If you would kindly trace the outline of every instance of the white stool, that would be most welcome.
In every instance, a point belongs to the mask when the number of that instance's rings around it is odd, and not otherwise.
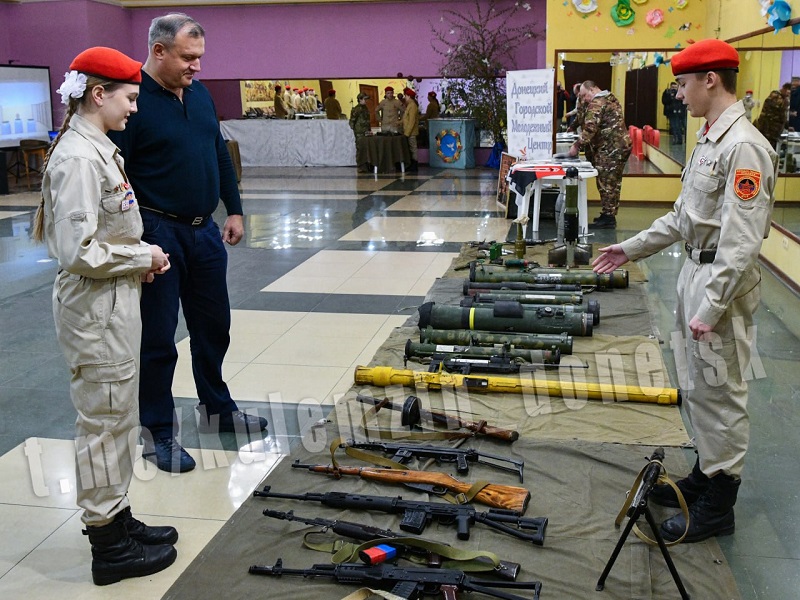
[[[540,214],[541,196],[543,183],[548,182],[558,183],[561,193],[565,192],[565,186],[564,175],[551,175],[541,176],[527,186],[522,194],[512,186],[517,195],[518,216],[527,215],[531,194],[533,194],[533,202],[532,231],[538,233]],[[586,236],[588,232],[588,196],[586,179],[598,176],[597,169],[584,167],[578,174],[578,199],[579,221],[579,236]],[[526,163],[517,163],[510,168],[507,178],[510,182],[511,173],[517,168],[524,167]]]

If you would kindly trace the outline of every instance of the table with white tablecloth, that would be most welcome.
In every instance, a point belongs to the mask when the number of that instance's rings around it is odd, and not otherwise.
[[[355,166],[355,139],[347,120],[307,119],[301,120],[258,119],[224,120],[220,124],[223,138],[238,142],[243,167],[268,166]]]

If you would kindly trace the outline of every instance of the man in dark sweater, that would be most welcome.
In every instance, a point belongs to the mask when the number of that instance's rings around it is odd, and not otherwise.
[[[219,128],[214,104],[207,89],[194,78],[205,50],[204,31],[200,24],[184,14],[175,13],[154,19],[149,30],[149,57],[144,65],[137,112],[131,115],[126,130],[109,136],[121,150],[129,177],[140,204],[144,228],[143,241],[161,246],[171,259],[171,275],[143,288],[141,304],[142,324],[140,395],[140,419],[143,427],[144,457],[165,471],[184,472],[195,468],[195,462],[176,440],[178,425],[171,388],[178,354],[174,341],[179,309],[181,305],[191,340],[192,367],[200,404],[200,432],[264,430],[267,420],[239,411],[222,377],[222,363],[230,342],[230,307],[226,282],[227,254],[223,242],[235,246],[244,235],[242,209],[234,168]],[[221,199],[229,213],[221,232],[211,216]]]

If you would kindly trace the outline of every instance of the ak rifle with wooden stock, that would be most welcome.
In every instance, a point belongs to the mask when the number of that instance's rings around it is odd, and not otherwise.
[[[291,468],[306,469],[312,472],[329,474],[338,478],[342,475],[355,475],[365,479],[382,483],[402,484],[431,493],[442,493],[448,491],[454,494],[469,494],[474,485],[457,480],[446,473],[383,468],[304,464],[295,461]],[[473,494],[470,500],[494,507],[512,511],[518,514],[524,514],[530,499],[530,493],[527,489],[519,487],[493,484],[486,484]]]
[[[401,412],[401,424],[410,428],[419,424],[423,419],[437,425],[441,425],[451,429],[463,428],[472,431],[476,435],[485,435],[504,442],[515,442],[519,437],[519,432],[487,425],[486,421],[474,422],[463,419],[456,415],[422,409],[420,398],[411,395],[406,398],[402,406],[394,403],[388,398],[380,399],[360,394],[355,399],[360,402],[376,406],[376,412],[384,407],[392,410]]]

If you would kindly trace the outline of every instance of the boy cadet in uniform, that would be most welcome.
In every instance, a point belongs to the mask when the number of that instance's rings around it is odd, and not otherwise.
[[[673,343],[686,413],[695,435],[698,458],[690,474],[676,483],[689,505],[689,523],[685,543],[734,533],[734,511],[749,435],[747,404],[747,377],[753,340],[753,314],[760,301],[760,271],[757,263],[762,241],[769,231],[777,172],[777,155],[767,141],[746,118],[744,107],[735,94],[739,58],[736,49],[722,41],[712,39],[699,41],[675,55],[670,64],[679,86],[678,95],[693,116],[707,119],[683,175],[682,191],[670,213],[656,220],[649,229],[627,240],[601,249],[593,264],[595,272],[607,273],[629,261],[646,257],[679,241],[684,241],[687,257],[679,276],[677,313],[679,344]],[[688,526],[682,513],[663,522],[661,532],[669,542],[680,538]],[[669,486],[656,486],[649,498],[665,506],[678,506],[677,497]]]

